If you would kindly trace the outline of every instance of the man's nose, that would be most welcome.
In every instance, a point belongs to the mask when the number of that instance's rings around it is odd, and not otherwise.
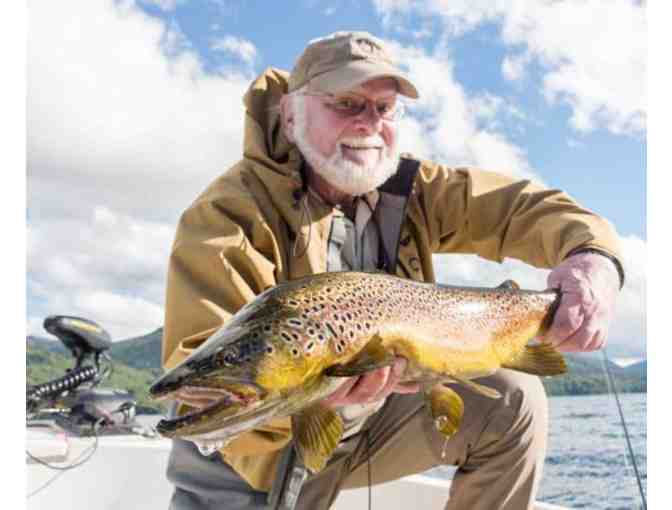
[[[364,110],[358,114],[356,118],[357,128],[364,130],[370,133],[379,133],[382,131],[383,123],[383,119],[376,107],[371,101],[367,102]]]

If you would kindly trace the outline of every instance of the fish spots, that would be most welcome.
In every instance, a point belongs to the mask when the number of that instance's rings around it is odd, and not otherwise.
[[[326,327],[330,332],[333,338],[337,336],[336,330],[335,332],[334,328],[331,323],[327,322],[325,322],[325,325]]]
[[[347,344],[344,340],[340,339],[342,340],[337,340],[334,345],[335,350],[338,354],[342,354],[345,350],[347,346]]]

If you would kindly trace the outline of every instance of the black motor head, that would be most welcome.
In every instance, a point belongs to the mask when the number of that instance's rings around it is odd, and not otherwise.
[[[87,319],[73,316],[56,315],[47,317],[44,321],[43,326],[45,330],[59,338],[63,343],[73,354],[77,358],[91,354],[99,354],[111,347],[111,338],[108,332],[94,322]]]

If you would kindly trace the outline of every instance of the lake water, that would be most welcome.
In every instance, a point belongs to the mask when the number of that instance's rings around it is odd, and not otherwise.
[[[586,508],[593,510],[633,510],[641,508],[641,499],[630,461],[617,407],[613,395],[592,395],[588,396],[555,397],[549,398],[551,418],[548,449],[542,484],[538,496],[539,500],[575,509]],[[619,398],[626,420],[639,471],[646,491],[646,394],[620,394]],[[450,468],[438,468],[428,473],[434,476],[450,477],[454,470]]]

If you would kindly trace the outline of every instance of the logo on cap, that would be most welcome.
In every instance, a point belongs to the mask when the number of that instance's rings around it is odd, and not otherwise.
[[[359,48],[363,53],[368,53],[372,55],[378,50],[381,49],[370,40],[368,39],[357,39],[356,41]]]

